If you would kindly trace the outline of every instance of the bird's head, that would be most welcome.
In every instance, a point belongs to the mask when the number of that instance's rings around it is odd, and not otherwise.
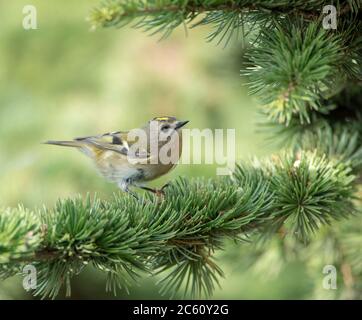
[[[177,120],[175,117],[163,116],[161,117],[157,117],[150,120],[147,123],[142,129],[146,134],[147,141],[143,148],[149,151],[155,151],[154,146],[157,146],[159,152],[160,148],[167,144],[171,149],[181,149],[182,145],[182,135],[181,128],[189,122]]]
[[[148,125],[151,130],[157,130],[159,137],[163,141],[167,140],[167,137],[171,137],[175,132],[179,133],[180,129],[188,123],[190,121],[181,121],[177,119],[174,117],[167,116],[164,116],[160,117],[156,117],[148,122]]]
[[[163,116],[161,117],[156,117],[153,119],[149,121],[149,125],[152,122],[158,124],[159,128],[160,131],[165,133],[170,132],[181,129],[184,125],[185,125],[190,121],[182,121],[178,120],[174,117],[167,116]]]

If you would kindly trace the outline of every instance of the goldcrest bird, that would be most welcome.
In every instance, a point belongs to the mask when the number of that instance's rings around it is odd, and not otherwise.
[[[146,187],[145,183],[155,179],[167,173],[176,166],[178,160],[181,155],[182,147],[182,132],[181,128],[189,122],[187,121],[180,121],[173,117],[164,116],[166,117],[157,117],[149,121],[141,128],[128,131],[120,131],[107,133],[99,135],[77,138],[71,141],[47,141],[46,144],[49,144],[76,148],[92,159],[100,173],[108,180],[117,184],[123,191],[128,192],[137,198],[137,196],[129,189],[132,185],[158,194],[162,192],[163,188],[159,190]],[[172,153],[172,157],[168,156]]]

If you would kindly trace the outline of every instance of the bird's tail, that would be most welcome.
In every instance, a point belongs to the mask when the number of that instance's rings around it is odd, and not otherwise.
[[[81,145],[81,143],[77,141],[58,141],[50,140],[43,143],[45,144],[56,145],[60,146],[73,147],[80,147]]]

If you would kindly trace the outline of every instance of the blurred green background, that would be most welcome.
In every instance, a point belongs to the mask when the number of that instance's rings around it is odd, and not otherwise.
[[[151,118],[161,115],[171,115],[190,120],[189,128],[236,128],[237,154],[239,159],[268,154],[268,150],[263,143],[265,136],[258,134],[256,105],[247,95],[240,76],[242,47],[238,44],[229,45],[226,49],[204,40],[209,31],[206,27],[190,31],[187,37],[181,28],[164,41],[158,42],[156,37],[150,37],[139,31],[128,28],[90,31],[90,25],[85,19],[91,8],[97,4],[97,0],[67,1],[63,2],[38,0],[26,1],[16,0],[10,2],[0,1],[0,180],[0,207],[23,205],[30,208],[53,205],[58,198],[72,197],[78,194],[97,193],[102,199],[110,198],[114,192],[118,192],[116,186],[108,183],[96,173],[91,162],[75,150],[58,148],[40,144],[47,139],[66,139],[117,130],[125,130],[139,126]],[[245,268],[241,245],[227,244],[226,252],[218,254],[218,260],[227,275],[212,298],[239,299],[265,298],[278,299],[306,298],[312,284],[301,265],[289,265],[280,276],[268,278]],[[89,269],[73,280],[72,298],[114,298],[105,291],[104,275]],[[153,183],[159,186],[178,175],[215,177],[215,167],[211,165],[180,165],[168,176]],[[32,299],[31,295],[24,291],[19,276],[0,283],[0,299]],[[161,298],[155,285],[155,279],[145,277],[138,287],[134,287],[129,296],[121,291],[116,298],[126,299],[137,298]],[[24,30],[22,26],[23,6],[33,4],[37,9],[38,30]]]

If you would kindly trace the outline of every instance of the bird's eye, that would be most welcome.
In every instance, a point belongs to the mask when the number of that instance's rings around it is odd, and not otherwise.
[[[162,131],[166,131],[171,127],[169,125],[165,125],[161,128]]]

